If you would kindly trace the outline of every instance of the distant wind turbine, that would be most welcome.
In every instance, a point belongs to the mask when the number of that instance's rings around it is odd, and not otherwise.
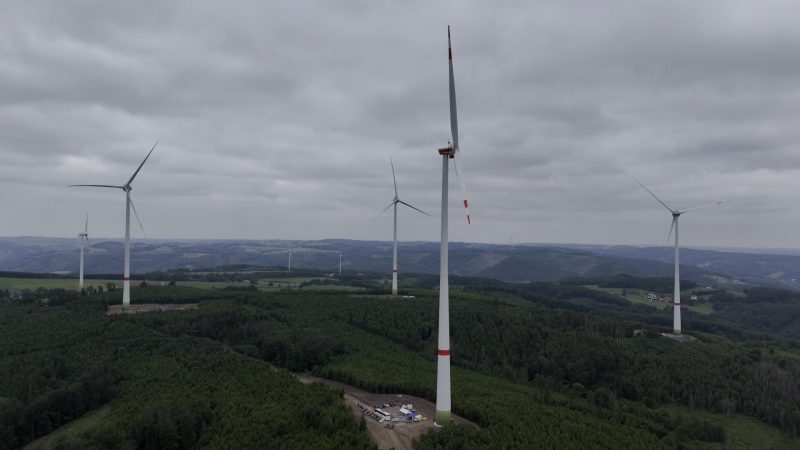
[[[448,184],[449,160],[453,158],[453,164],[464,198],[463,202],[465,209],[468,224],[471,223],[465,187],[458,170],[456,156],[459,151],[456,99],[450,35],[450,29],[448,25],[449,92],[450,115],[452,142],[450,146],[437,150],[443,159],[442,172],[441,234],[440,253],[439,319],[438,326],[436,412],[434,423],[438,426],[446,426],[452,423],[451,401],[449,315],[448,234]]]
[[[78,234],[80,241],[80,257],[79,280],[79,291],[82,291],[84,287],[84,243],[88,246],[89,242],[88,233],[88,212],[86,216],[85,227],[84,232]]]
[[[339,252],[339,270],[338,272],[341,276],[342,270],[342,252]]]
[[[373,221],[376,219],[390,208],[394,207],[394,222],[393,245],[392,272],[392,295],[397,295],[398,291],[398,266],[397,261],[398,243],[397,239],[398,207],[399,203],[430,217],[431,215],[399,199],[395,172],[392,160],[390,156],[390,162],[392,170],[394,185],[395,196],[391,203],[374,218]]]
[[[74,185],[70,185],[70,187],[93,187],[122,189],[126,195],[126,215],[125,232],[124,255],[123,297],[122,308],[127,309],[130,305],[130,210],[132,209],[142,231],[146,235],[130,195],[132,188],[131,184],[159,142],[157,140],[148,154],[127,182],[123,186],[109,185],[92,185],[88,184]]]
[[[687,212],[703,208],[714,206],[718,206],[724,203],[724,201],[720,201],[691,208],[681,211],[670,207],[645,186],[640,181],[636,180],[638,184],[670,212],[673,218],[669,233],[667,239],[668,242],[672,234],[673,227],[675,232],[674,253],[674,291],[673,296],[674,316],[673,333],[676,335],[680,335],[682,331],[681,324],[680,280],[679,267],[680,263],[679,248],[679,231],[678,222],[681,215]]]

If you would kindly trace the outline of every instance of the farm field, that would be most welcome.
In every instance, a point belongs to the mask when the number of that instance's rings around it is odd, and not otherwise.
[[[51,289],[55,289],[59,288],[66,289],[78,289],[78,279],[44,278],[10,278],[0,277],[0,289],[16,290],[33,289],[41,287]],[[117,287],[121,287],[121,280],[93,279],[84,279],[85,286],[96,286],[101,285],[104,287],[109,283],[114,283]]]
[[[602,288],[596,285],[587,285],[586,287],[592,289],[618,296],[631,302],[645,304],[662,310],[671,307],[670,302],[658,301],[652,301],[647,298],[648,291],[632,288]],[[714,313],[713,306],[708,303],[699,303],[686,300],[694,289],[690,290],[682,291],[681,295],[682,299],[682,303],[681,307],[685,308],[697,313],[707,315]]]
[[[258,290],[268,292],[291,288],[310,290],[361,291],[366,289],[361,287],[342,285],[309,285],[301,288],[299,284],[321,279],[317,277],[283,277],[279,278],[260,279],[256,286]],[[28,290],[34,290],[38,288],[57,289],[77,289],[78,279],[44,278],[12,278],[0,277],[0,288],[13,291]],[[243,281],[176,281],[177,286],[189,287],[207,290],[222,289],[230,287],[248,288],[251,282]],[[118,288],[122,288],[121,280],[97,279],[85,279],[85,286],[101,286],[106,287],[108,283],[113,283]],[[168,281],[148,281],[149,285],[156,286],[168,285]],[[143,280],[135,277],[131,282],[133,286],[138,286]]]

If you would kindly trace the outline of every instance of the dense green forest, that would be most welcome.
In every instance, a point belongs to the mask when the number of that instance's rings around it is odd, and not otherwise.
[[[104,317],[106,305],[119,302],[117,291],[81,296],[72,291],[40,290],[27,292],[21,300],[0,302],[0,379],[9,380],[0,387],[0,442],[14,449],[92,411],[99,416],[95,426],[65,436],[57,445],[63,448],[167,448],[263,447],[310,448],[367,448],[371,445],[337,393],[319,385],[305,386],[268,364],[298,372],[307,371],[377,392],[399,392],[435,398],[436,291],[423,289],[429,280],[419,276],[414,299],[391,300],[319,291],[246,292],[151,286],[133,289],[135,302],[201,302],[199,310]],[[711,411],[730,418],[742,413],[782,429],[786,449],[800,444],[800,355],[792,323],[784,323],[771,333],[776,316],[798,317],[798,294],[757,288],[738,295],[718,293],[711,300],[720,313],[709,317],[687,314],[685,325],[699,341],[681,344],[659,336],[670,328],[669,313],[570,283],[512,285],[486,280],[454,277],[451,312],[454,412],[476,422],[480,427],[459,426],[428,434],[416,443],[418,448],[712,448],[728,441],[731,431],[690,411]],[[677,413],[669,405],[683,405]]]
[[[372,448],[371,444],[341,401],[340,394],[320,385],[301,385],[288,374],[272,370],[269,366],[231,351],[219,342],[190,336],[168,337],[125,317],[108,318],[103,315],[103,301],[88,301],[84,298],[62,306],[32,302],[14,304],[4,303],[0,308],[0,379],[5,380],[0,385],[0,448],[16,448],[42,436],[100,406],[107,408],[97,426],[54,443],[54,447],[76,449],[97,448]]]

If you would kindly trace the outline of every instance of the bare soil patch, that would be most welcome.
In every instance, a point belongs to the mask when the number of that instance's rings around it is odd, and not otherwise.
[[[689,335],[684,334],[676,335],[672,333],[661,333],[661,335],[667,338],[677,342],[683,342],[681,343],[692,342],[697,341],[697,338],[694,337]]]

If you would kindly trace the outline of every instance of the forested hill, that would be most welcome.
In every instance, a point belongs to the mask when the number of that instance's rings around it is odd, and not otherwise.
[[[41,448],[369,448],[369,443],[337,393],[319,385],[304,386],[266,364],[334,379],[375,392],[413,394],[431,399],[435,398],[436,291],[416,288],[416,298],[392,300],[333,291],[229,291],[147,286],[132,289],[135,302],[200,302],[199,309],[109,317],[103,315],[107,303],[119,303],[119,291],[80,296],[74,291],[38,290],[20,300],[0,301],[0,448],[13,448],[62,429],[36,444]],[[688,314],[686,325],[699,340],[683,344],[660,336],[670,313],[581,286],[541,283],[515,285],[454,277],[451,308],[453,411],[479,424],[481,428],[455,427],[427,434],[414,445],[419,449],[546,448],[582,449],[767,448],[798,448],[800,431],[800,354],[795,340],[738,338],[698,331],[696,317]],[[763,290],[738,296],[732,304],[776,302],[790,311],[795,293]],[[658,286],[661,280],[641,280],[642,286]],[[653,316],[656,321],[638,321],[638,317]]]
[[[680,255],[682,264],[715,273],[724,274],[729,277],[758,284],[766,284],[794,289],[800,288],[800,257],[794,252],[787,252],[783,254],[771,254],[766,251],[720,251],[685,248],[681,248]],[[670,247],[644,247],[624,246],[566,245],[571,249],[588,252],[595,255],[613,258],[621,257],[655,262],[664,261],[671,261],[674,256],[674,250]]]
[[[598,277],[624,273],[636,276],[670,276],[672,272],[672,249],[660,247],[605,246],[587,245],[503,245],[460,243],[450,243],[450,269],[453,274],[487,277],[507,281],[553,281],[573,277]],[[260,266],[287,266],[290,250],[294,267],[323,270],[337,270],[340,251],[343,256],[343,269],[349,271],[380,271],[381,267],[391,270],[391,242],[342,240],[301,241],[273,240],[262,241],[214,240],[169,241],[147,239],[133,241],[132,272],[139,273],[181,268],[194,269],[240,264]],[[800,289],[800,255],[728,252],[682,248],[682,277],[708,285],[758,284]],[[0,271],[53,272],[78,270],[79,240],[71,239],[21,237],[17,238],[0,238]],[[401,273],[437,273],[439,265],[439,244],[430,242],[400,242],[399,265]],[[86,273],[117,273],[121,271],[123,250],[121,240],[96,239],[87,250]]]
[[[242,264],[258,266],[285,267],[288,263],[288,252],[292,252],[293,267],[335,271],[339,268],[339,252],[343,252],[343,270],[379,272],[384,267],[388,273],[391,268],[391,242],[340,240],[302,241],[205,241],[201,240],[183,241],[139,240],[132,243],[132,272],[139,273],[181,268],[195,269]],[[672,272],[671,262],[618,255],[600,255],[588,250],[549,246],[515,246],[461,243],[450,243],[450,269],[453,274],[487,277],[512,282],[551,281],[577,276],[594,277],[624,273],[637,276],[669,276]],[[33,238],[0,238],[0,271],[51,272],[68,271],[77,272],[79,260],[79,241],[75,239]],[[437,273],[439,265],[439,244],[430,242],[400,242],[399,265],[401,273]],[[122,241],[95,239],[87,250],[85,268],[87,273],[121,273],[123,255]],[[704,284],[735,283],[738,276],[727,275],[723,270],[713,271],[684,264],[682,276]]]

